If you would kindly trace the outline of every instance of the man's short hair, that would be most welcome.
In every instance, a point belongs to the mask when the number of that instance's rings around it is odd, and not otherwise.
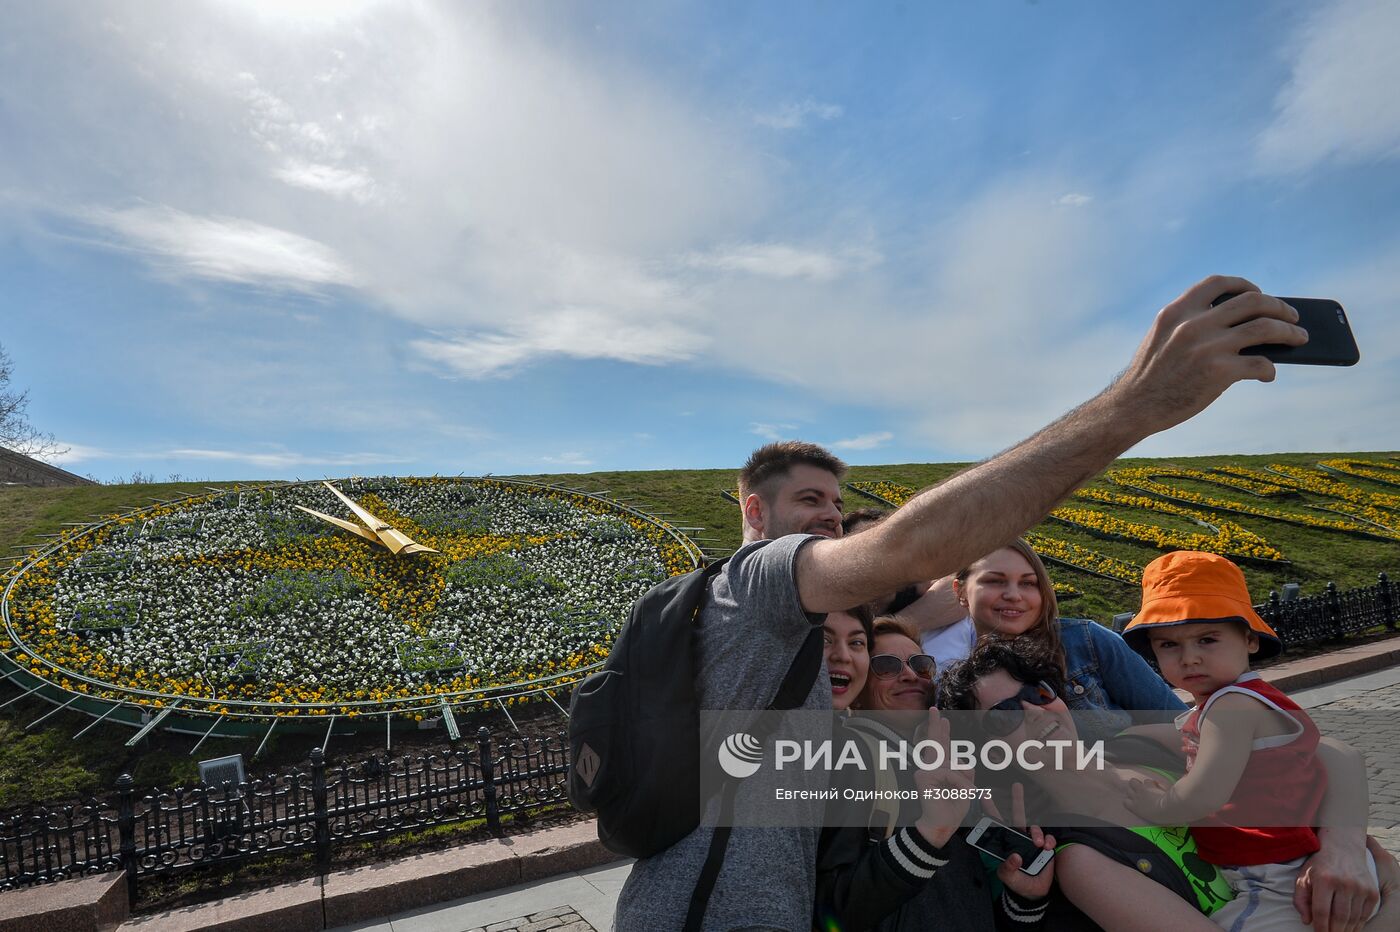
[[[741,501],[752,493],[757,493],[766,501],[770,499],[774,482],[786,477],[794,466],[801,464],[813,466],[831,473],[839,480],[843,478],[847,470],[846,464],[824,448],[816,444],[795,440],[770,443],[755,450],[750,456],[739,474],[738,484]]]

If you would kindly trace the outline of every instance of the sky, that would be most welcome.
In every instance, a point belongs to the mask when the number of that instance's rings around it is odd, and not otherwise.
[[[760,442],[793,437],[825,443],[853,464],[970,460],[994,454],[1103,388],[1126,363],[1159,308],[1208,273],[1243,275],[1274,295],[1334,297],[1347,307],[1363,358],[1355,369],[1287,367],[1274,385],[1242,384],[1193,421],[1139,444],[1136,455],[1400,450],[1400,55],[1400,4],[1381,0],[1326,2],[1033,3],[449,2],[154,0],[138,3],[0,0],[0,343],[13,359],[15,386],[30,390],[29,420],[70,448],[57,463],[103,480],[139,473],[213,480],[734,467]]]

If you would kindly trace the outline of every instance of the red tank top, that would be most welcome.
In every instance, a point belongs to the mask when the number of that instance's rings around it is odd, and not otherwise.
[[[1313,826],[1327,786],[1326,772],[1315,754],[1320,734],[1309,716],[1289,697],[1251,671],[1235,682],[1211,694],[1203,705],[1185,714],[1181,727],[1188,772],[1194,764],[1200,735],[1199,719],[1220,696],[1233,692],[1247,694],[1273,709],[1291,716],[1299,725],[1297,733],[1256,740],[1248,762],[1230,802],[1213,815],[1191,827],[1201,858],[1215,865],[1238,866],[1284,862],[1316,852],[1321,847]]]

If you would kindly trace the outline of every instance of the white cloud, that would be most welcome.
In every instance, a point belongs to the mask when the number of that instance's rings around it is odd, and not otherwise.
[[[791,438],[798,429],[798,425],[785,423],[779,424],[754,422],[750,426],[750,433],[770,441],[776,441]]]
[[[827,282],[733,279],[716,284],[707,298],[721,333],[742,333],[745,338],[717,342],[711,352],[728,364],[845,405],[868,406],[903,419],[895,429],[904,442],[925,442],[949,456],[982,456],[1043,425],[1046,420],[1099,390],[1128,356],[1155,308],[1148,309],[1127,328],[1103,319],[1106,299],[1132,275],[1132,264],[1119,257],[1127,239],[1115,233],[1110,209],[1098,216],[1055,206],[1055,198],[1078,187],[1061,178],[1006,177],[947,211],[922,244],[901,248],[903,267],[920,270],[915,278],[898,283],[883,275],[851,275]],[[853,332],[871,335],[869,346],[851,345]]]
[[[141,458],[185,459],[203,461],[237,462],[265,468],[282,469],[297,466],[353,466],[404,463],[412,460],[398,455],[369,452],[320,454],[305,454],[283,451],[236,450],[219,449],[177,448],[141,455]],[[125,458],[133,458],[136,454],[127,454]]]
[[[1342,0],[1316,9],[1297,34],[1295,46],[1285,52],[1294,63],[1290,79],[1276,97],[1274,119],[1258,138],[1259,165],[1270,172],[1300,172],[1332,158],[1343,163],[1393,158],[1400,154],[1400,96],[1394,92],[1400,85],[1400,57],[1395,54],[1395,40],[1400,34],[1400,5],[1390,0]]]
[[[542,461],[553,465],[574,466],[586,466],[593,465],[594,461],[579,451],[566,451],[556,455],[547,455],[540,457]]]
[[[844,111],[841,106],[828,103],[821,103],[809,98],[799,102],[786,104],[769,113],[756,114],[753,118],[755,123],[774,129],[787,130],[801,128],[811,117],[821,121],[829,121],[841,117]]]
[[[879,255],[869,248],[850,248],[841,253],[802,248],[780,243],[748,243],[730,245],[703,252],[691,252],[679,257],[680,264],[688,268],[725,272],[738,272],[778,279],[807,279],[820,282],[830,281],[850,271],[865,271],[879,262]]]
[[[1054,204],[1061,206],[1079,207],[1088,204],[1093,200],[1093,196],[1080,193],[1067,193],[1055,199]]]
[[[537,28],[532,10],[512,4],[366,4],[249,15],[241,4],[154,2],[113,8],[94,18],[81,4],[58,4],[30,14],[25,45],[5,52],[35,90],[13,110],[14,135],[26,143],[0,159],[0,186],[32,191],[52,215],[87,217],[165,274],[301,289],[352,283],[366,303],[405,320],[404,342],[425,331],[457,336],[488,364],[457,366],[481,374],[505,374],[538,357],[557,354],[655,363],[689,358],[702,346],[690,272],[674,258],[722,241],[767,211],[771,165],[747,139],[743,116],[708,114],[619,58],[600,57],[559,30]],[[547,333],[581,317],[589,323],[580,348],[557,348]]]
[[[63,448],[65,452],[38,456],[36,458],[55,466],[65,467],[82,462],[105,458],[111,455],[106,450],[96,447],[64,441],[60,441],[58,445]]]
[[[374,179],[364,172],[344,169],[329,165],[296,161],[290,161],[274,171],[274,176],[293,186],[351,199],[359,203],[369,203],[377,199],[378,194]]]
[[[443,364],[459,375],[477,379],[508,375],[523,366],[552,356],[585,359],[608,359],[638,364],[657,365],[689,359],[705,347],[709,339],[683,325],[662,320],[623,321],[597,308],[564,308],[550,314],[526,320],[509,331],[476,332],[457,336],[411,341],[412,348],[428,359]]]
[[[144,206],[122,209],[91,209],[85,216],[90,223],[116,235],[113,243],[141,254],[156,267],[173,274],[244,283],[276,283],[299,288],[354,283],[354,275],[341,258],[325,245],[291,232],[237,218],[220,216],[196,216],[163,206]]]
[[[889,442],[894,436],[893,432],[884,431],[865,434],[850,438],[834,441],[829,444],[831,448],[838,450],[849,450],[862,451],[875,449]]]
[[[113,450],[65,442],[68,452],[45,458],[48,462],[65,467],[77,463],[107,460],[136,461],[147,463],[154,461],[181,460],[242,463],[262,468],[279,469],[301,466],[355,466],[401,463],[412,461],[402,455],[373,452],[337,453],[301,453],[272,448],[247,449],[193,448],[180,447],[139,450]]]

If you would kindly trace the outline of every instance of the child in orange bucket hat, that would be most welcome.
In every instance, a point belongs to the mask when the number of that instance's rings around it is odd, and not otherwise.
[[[1250,670],[1250,657],[1266,658],[1279,654],[1283,646],[1275,631],[1254,611],[1243,574],[1230,560],[1212,553],[1181,551],[1160,556],[1144,570],[1141,609],[1122,633],[1125,640],[1142,654],[1154,657],[1166,681],[1192,694],[1197,704],[1177,721],[1188,771],[1173,787],[1135,780],[1129,791],[1129,807],[1155,824],[1191,824],[1200,857],[1220,867],[1238,895],[1210,918],[1233,932],[1251,929],[1306,929],[1292,903],[1296,881],[1306,857],[1320,848],[1314,825],[1326,788],[1326,772],[1315,754],[1320,735],[1310,717],[1286,695]]]

